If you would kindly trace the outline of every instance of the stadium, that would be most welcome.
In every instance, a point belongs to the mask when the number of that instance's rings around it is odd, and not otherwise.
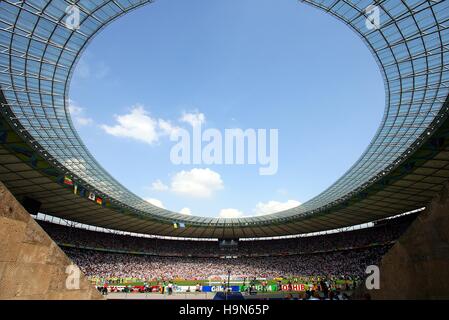
[[[0,1],[0,237],[5,245],[0,248],[0,299],[223,299],[235,293],[242,299],[276,298],[326,300],[341,299],[443,299],[449,297],[448,267],[449,259],[449,1],[397,0],[374,1],[384,20],[378,28],[367,28],[371,1],[331,0],[304,0],[297,5],[309,5],[337,18],[354,31],[371,51],[382,74],[386,98],[382,120],[375,135],[361,156],[338,180],[312,199],[294,208],[262,216],[234,218],[216,218],[184,215],[151,204],[131,192],[104,169],[89,151],[76,131],[69,110],[68,93],[74,69],[91,40],[112,21],[153,1],[121,0],[72,1],[56,0],[5,1]],[[80,13],[79,27],[67,27],[67,6],[76,6]],[[379,266],[379,287],[367,288],[368,266]],[[77,282],[66,281],[74,274],[66,268],[74,264],[82,273]]]

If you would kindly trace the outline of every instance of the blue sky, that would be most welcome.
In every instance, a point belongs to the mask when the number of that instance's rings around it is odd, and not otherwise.
[[[116,179],[138,195],[170,210],[204,216],[248,216],[268,213],[305,202],[325,189],[347,170],[364,150],[373,136],[381,119],[384,106],[384,90],[381,75],[373,57],[358,36],[342,23],[321,11],[293,0],[235,0],[231,1],[203,0],[160,0],[132,12],[109,25],[89,45],[75,71],[70,90],[72,118],[81,137],[93,155]],[[170,151],[174,144],[166,132],[178,127],[189,129],[192,119],[201,119],[203,128],[279,129],[279,167],[276,175],[260,176],[256,165],[173,165],[170,160]]]

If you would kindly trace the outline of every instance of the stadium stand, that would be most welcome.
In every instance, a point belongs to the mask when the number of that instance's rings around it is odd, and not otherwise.
[[[237,249],[231,252],[220,250],[217,241],[188,241],[157,239],[152,239],[91,231],[39,221],[41,225],[83,271],[87,276],[99,278],[123,278],[156,279],[163,278],[206,279],[215,275],[225,274],[230,268],[235,275],[242,277],[287,278],[299,276],[363,277],[366,266],[378,263],[383,255],[400,236],[415,218],[416,213],[398,218],[380,221],[373,227],[354,231],[315,236],[273,240],[263,240],[241,241]]]
[[[289,278],[309,276],[328,276],[350,278],[363,276],[367,265],[377,264],[382,256],[388,249],[389,245],[383,245],[370,248],[321,253],[281,256],[257,257],[224,258],[208,257],[176,257],[110,253],[93,250],[66,248],[65,252],[81,269],[88,277],[103,278],[134,278],[144,280],[155,280],[163,278],[170,279],[204,280],[214,276],[226,275],[227,270],[232,270],[233,277],[246,278]]]
[[[397,239],[406,229],[415,218],[417,214],[411,214],[399,218],[382,220],[376,223],[374,227],[352,231],[315,236],[268,240],[240,241],[237,251],[238,255],[283,255],[288,254],[311,253],[319,251],[334,251],[339,249],[360,248],[377,244],[388,244]],[[71,246],[94,249],[105,249],[118,252],[122,251],[143,253],[164,256],[187,256],[210,257],[219,257],[226,253],[226,250],[220,249],[216,241],[170,240],[129,236],[117,234],[92,231],[55,224],[42,221],[38,221],[51,237],[62,246]]]

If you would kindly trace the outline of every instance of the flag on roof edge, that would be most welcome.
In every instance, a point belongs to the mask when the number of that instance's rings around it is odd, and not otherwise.
[[[71,185],[72,187],[73,183],[73,182],[71,178],[67,176],[65,176],[64,179],[64,184],[69,185]]]

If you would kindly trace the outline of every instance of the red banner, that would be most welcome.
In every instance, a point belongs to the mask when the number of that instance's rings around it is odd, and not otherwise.
[[[286,284],[284,285],[282,285],[281,288],[282,291],[305,291],[305,287],[304,284],[294,284],[290,285]]]

